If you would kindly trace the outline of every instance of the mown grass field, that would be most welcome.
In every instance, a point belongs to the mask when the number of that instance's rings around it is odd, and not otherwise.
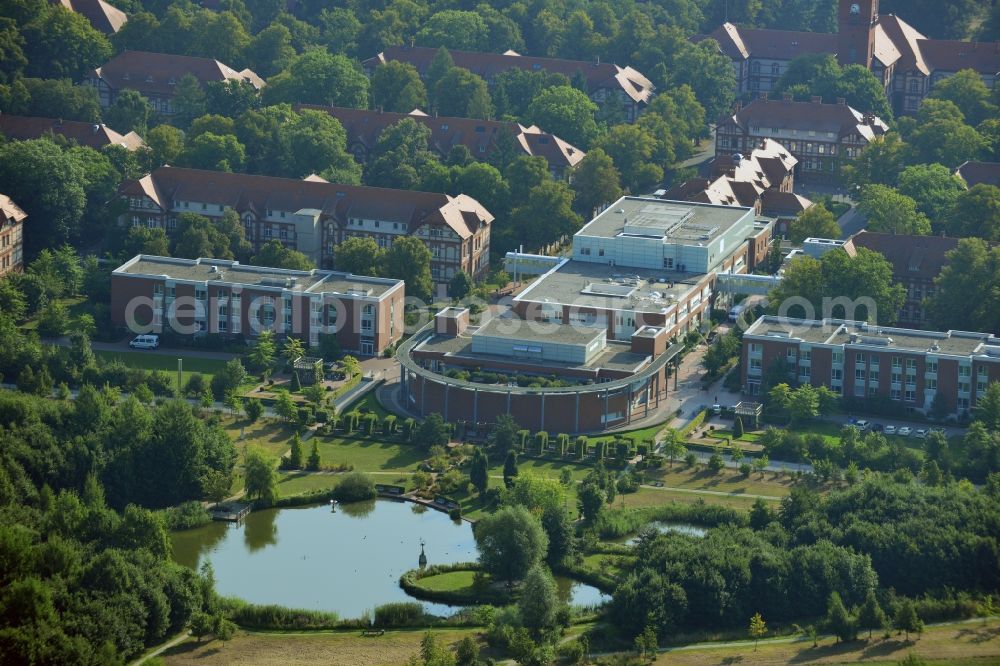
[[[141,351],[117,352],[94,350],[95,357],[108,361],[119,359],[128,367],[150,370],[161,370],[170,373],[172,379],[176,377],[177,365],[177,358],[183,358],[182,383],[185,385],[192,374],[200,373],[209,377],[225,365],[225,361],[215,359],[193,358],[184,357],[183,352],[176,355],[171,355],[147,353]]]
[[[396,471],[407,474],[416,471],[418,463],[426,457],[425,453],[415,446],[403,444],[398,444],[366,439],[353,439],[321,437],[319,441],[319,450],[322,462],[325,466],[345,464],[352,464],[355,470],[370,472]],[[304,448],[311,451],[311,442],[307,442]]]
[[[752,643],[735,647],[675,650],[661,654],[655,662],[659,666],[690,666],[709,664],[738,664],[742,666],[778,666],[796,664],[853,664],[872,663],[895,664],[912,652],[931,664],[945,664],[965,666],[983,666],[1000,663],[1000,622],[993,620],[985,625],[980,621],[928,628],[921,637],[911,636],[908,642],[903,635],[893,635],[887,640],[877,637],[871,640],[860,640],[847,643],[836,643],[832,637],[821,640],[815,649],[809,640],[783,643],[762,641],[755,652]]]
[[[430,576],[420,579],[419,586],[434,591],[441,591],[454,592],[471,589],[475,576],[475,571],[454,571]]]
[[[405,664],[411,656],[419,653],[421,640],[426,630],[387,631],[384,636],[362,637],[360,631],[309,633],[238,633],[232,640],[224,644],[216,640],[205,640],[200,643],[193,638],[163,653],[162,658],[167,665],[188,665],[209,666],[235,664],[251,664],[282,666],[376,666]],[[438,642],[453,645],[467,635],[474,634],[474,629],[458,628],[432,631]]]
[[[288,450],[289,443],[294,431],[290,426],[276,419],[263,418],[254,423],[249,423],[244,417],[234,418],[228,414],[221,417],[221,424],[235,444],[236,448],[241,452],[248,447],[258,447],[274,458],[278,458]]]

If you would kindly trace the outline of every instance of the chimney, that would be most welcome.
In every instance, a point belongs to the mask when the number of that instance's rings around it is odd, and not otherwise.
[[[787,93],[783,93],[783,98],[782,98],[784,102],[789,102],[793,101],[793,95],[790,93],[785,92]]]
[[[836,102],[839,105],[846,105],[846,99],[843,97],[837,97]]]
[[[822,103],[822,97],[820,96],[811,96],[811,100],[810,98],[811,103],[817,104]]]

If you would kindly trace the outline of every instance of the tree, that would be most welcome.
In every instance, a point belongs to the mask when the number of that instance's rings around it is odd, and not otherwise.
[[[985,146],[985,140],[974,128],[957,119],[939,119],[919,124],[909,137],[909,143],[914,153],[914,161],[926,163],[940,163],[952,170],[965,161],[976,158]]]
[[[897,630],[905,633],[908,642],[910,632],[919,634],[923,632],[924,624],[917,614],[913,601],[905,598],[899,601],[893,619],[893,628]]]
[[[745,433],[742,418],[743,417],[737,416],[734,421],[733,434],[734,439],[739,439],[743,437]]]
[[[958,330],[996,330],[1000,323],[1000,281],[997,277],[1000,273],[1000,249],[989,247],[984,240],[976,238],[966,238],[959,241],[958,246],[946,255],[946,264],[935,281],[936,291],[927,301],[927,312],[934,326]]]
[[[362,171],[346,148],[347,138],[346,132],[338,120],[323,111],[303,109],[280,128],[280,136],[283,148],[282,173],[292,178],[300,178],[313,173],[318,173],[330,181],[348,184],[359,184]]]
[[[119,92],[114,101],[104,112],[104,118],[107,123],[121,133],[134,131],[141,135],[146,135],[148,123],[153,111],[148,101],[137,91],[127,89]]]
[[[652,134],[640,125],[634,124],[621,124],[615,126],[597,142],[597,146],[603,149],[612,160],[621,177],[621,182],[631,193],[642,193],[663,180],[663,168],[653,162],[656,141]]]
[[[543,632],[556,626],[558,612],[561,605],[557,592],[555,581],[546,566],[540,562],[533,565],[526,575],[520,596],[518,600],[518,609],[522,623],[533,632],[536,636],[540,636]]]
[[[184,135],[182,131],[169,125],[160,125],[147,132],[145,141],[150,151],[150,162],[154,167],[172,163],[176,163],[184,148]]]
[[[927,216],[936,228],[940,228],[947,224],[946,216],[951,210],[956,200],[965,190],[964,182],[941,164],[918,164],[907,167],[900,175],[898,189],[900,193],[913,199],[916,203],[917,211]]]
[[[480,555],[480,564],[486,572],[509,583],[525,577],[531,569],[543,559],[548,545],[548,540],[538,519],[522,506],[504,507],[492,515],[486,516],[477,521],[474,528],[474,535]]]
[[[442,446],[448,443],[449,435],[449,427],[442,417],[439,413],[434,412],[422,420],[413,434],[412,439],[413,443],[425,450],[429,450],[434,446]]]
[[[222,400],[228,393],[236,391],[246,378],[247,374],[241,362],[238,358],[228,360],[222,368],[214,373],[211,383],[212,392],[217,400]]]
[[[993,242],[1000,241],[1000,188],[988,184],[980,183],[957,195],[945,225],[949,235],[960,237],[974,237]]]
[[[595,481],[591,480],[587,480],[579,487],[577,496],[578,508],[585,521],[592,523],[597,517],[603,508],[605,500],[605,493]]]
[[[284,389],[275,390],[274,412],[287,423],[292,423],[297,420],[298,415],[297,408],[288,391]]]
[[[253,398],[248,398],[244,404],[244,410],[249,422],[254,423],[262,416],[264,409],[263,403],[259,399]]]
[[[678,51],[675,55],[668,78],[669,85],[663,88],[667,89],[687,85],[696,93],[697,100],[704,109],[706,117],[712,119],[717,118],[731,109],[737,86],[731,61],[721,52],[718,42],[712,39],[706,39],[695,44],[684,41],[678,44]]]
[[[180,158],[184,164],[193,168],[230,172],[242,170],[246,160],[246,152],[244,147],[235,136],[230,134],[218,135],[211,132],[204,132],[188,142]]]
[[[67,9],[60,5],[51,5],[44,8],[21,28],[21,34],[25,42],[24,54],[29,62],[24,73],[30,77],[49,78],[67,78],[80,81],[92,70],[107,61],[112,55],[111,45],[105,36],[93,28],[88,20],[81,14]]]
[[[749,637],[755,641],[755,646],[754,650],[756,652],[759,639],[766,635],[767,629],[766,624],[760,613],[758,612],[751,617],[749,628]]]
[[[800,212],[792,222],[789,229],[789,239],[794,243],[801,243],[807,238],[824,238],[837,239],[841,237],[842,232],[835,216],[821,203],[817,203],[804,211]]]
[[[305,103],[356,108],[368,108],[368,80],[357,65],[343,55],[332,55],[323,48],[313,48],[295,58],[286,70],[270,78],[263,94],[265,104],[285,103]]]
[[[599,132],[594,116],[598,108],[585,93],[569,86],[557,86],[546,90],[533,99],[527,110],[527,120],[531,123],[539,126],[584,150],[588,149]]]
[[[301,439],[296,431],[293,435],[290,445],[290,451],[288,461],[288,466],[292,469],[301,469],[303,462],[303,455]]]
[[[422,241],[414,237],[407,236],[395,240],[385,255],[383,272],[385,276],[403,280],[406,284],[407,293],[423,300],[429,300],[433,294],[433,283],[430,270],[431,252]]]
[[[477,448],[473,455],[469,474],[471,482],[481,497],[485,493],[489,485],[488,462],[488,457],[483,449]]]
[[[318,441],[314,437],[313,442],[312,449],[307,461],[307,469],[310,471],[319,471],[321,468],[321,460],[318,448]]]
[[[278,495],[277,476],[272,462],[267,459],[261,450],[250,448],[245,455],[245,487],[246,495],[251,499],[260,499],[266,504],[272,504]]]
[[[802,423],[816,417],[819,413],[819,399],[816,391],[810,384],[804,384],[790,392],[787,409],[793,423]]]
[[[845,166],[843,172],[845,181],[854,187],[863,187],[870,184],[880,184],[894,187],[906,163],[908,146],[904,144],[898,133],[892,132],[874,138],[862,150],[860,156]]]
[[[212,633],[213,627],[213,618],[208,613],[202,612],[197,612],[192,615],[189,625],[191,632],[197,639],[199,643],[205,635]]]
[[[884,185],[869,185],[863,188],[859,208],[868,218],[868,229],[882,233],[909,235],[928,235],[931,231],[930,221],[916,210],[916,201]]]
[[[668,458],[671,469],[675,460],[683,458],[686,453],[686,449],[676,430],[672,429],[668,429],[662,445],[664,455]]]
[[[972,69],[965,69],[936,83],[929,94],[929,98],[951,101],[960,109],[965,116],[970,125],[976,125],[996,114],[997,108],[990,101],[991,91],[987,88],[980,75]]]
[[[856,639],[856,621],[849,613],[838,593],[834,591],[830,595],[827,605],[827,610],[824,623],[828,631],[837,636],[838,641],[851,641]]]
[[[523,240],[527,247],[536,248],[556,240],[562,236],[574,234],[582,224],[582,218],[572,209],[573,191],[563,182],[557,182],[549,179],[532,188],[523,204],[514,208],[508,221],[508,230],[514,239]]]
[[[981,395],[977,398],[976,406],[974,411],[975,417],[978,421],[982,422],[985,427],[992,432],[996,432],[1000,431],[1000,382],[992,382],[988,384],[985,394]],[[947,447],[947,439],[944,439],[944,446]]]
[[[446,9],[432,14],[416,34],[416,41],[420,46],[435,47],[441,47],[473,51],[481,51],[487,48],[488,27],[482,17],[476,12]]]
[[[448,290],[448,294],[452,299],[461,300],[470,294],[473,286],[472,280],[469,278],[468,274],[461,270],[458,270],[449,282]]]
[[[371,103],[374,108],[392,112],[408,113],[416,109],[427,108],[428,100],[427,90],[415,67],[408,63],[391,60],[377,66],[371,76]]]
[[[173,104],[175,111],[173,119],[181,128],[189,127],[193,121],[206,113],[206,95],[198,79],[192,73],[186,73],[177,80],[174,91]]]
[[[271,77],[289,66],[296,56],[296,51],[292,44],[292,35],[286,26],[274,23],[261,30],[253,37],[245,50],[246,56],[252,69],[262,77]]]
[[[799,297],[809,302],[813,312],[803,312],[804,308],[797,305],[788,308],[788,316],[805,316],[813,318],[829,317],[850,319],[875,320],[879,323],[887,323],[894,320],[905,298],[905,289],[893,281],[891,264],[880,254],[862,248],[852,257],[845,252],[828,252],[819,261],[806,256],[792,261],[786,270],[782,281],[770,294],[768,300],[773,311],[777,312],[786,298]],[[823,300],[832,296],[840,300]]]
[[[572,186],[575,193],[574,207],[577,212],[589,218],[599,205],[615,201],[621,196],[622,191],[619,185],[620,175],[611,158],[600,148],[593,148],[579,164],[573,169],[573,182]]]
[[[437,113],[448,116],[489,119],[493,115],[492,102],[485,81],[477,75],[463,68],[453,67],[444,74],[433,86],[433,107]]]
[[[270,368],[274,361],[275,357],[276,349],[273,332],[266,330],[259,333],[256,343],[249,352],[248,359],[250,361],[251,367],[257,370],[264,370]]]
[[[476,639],[471,636],[465,636],[458,644],[456,648],[456,666],[477,666],[479,663],[479,647]]]
[[[259,251],[252,259],[252,263],[256,265],[295,270],[309,271],[315,267],[312,261],[303,253],[286,247],[279,240],[271,240],[264,244]]]
[[[489,437],[489,444],[499,455],[505,455],[516,446],[519,427],[512,417],[506,414],[501,414],[497,418]]]
[[[514,480],[518,477],[517,452],[512,448],[508,450],[503,467],[503,478],[505,486],[509,489],[514,486]]]
[[[39,317],[38,328],[39,334],[46,337],[59,337],[63,335],[67,332],[70,322],[68,307],[61,301],[57,300],[52,300],[47,303],[42,310]]]
[[[23,237],[25,259],[32,259],[42,248],[74,241],[78,238],[86,200],[85,175],[81,165],[49,139],[11,142],[0,145],[0,192],[16,193],[16,201],[31,220],[32,232]]]

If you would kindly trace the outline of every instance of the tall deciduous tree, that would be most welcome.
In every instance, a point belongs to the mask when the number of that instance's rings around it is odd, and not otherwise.
[[[408,294],[421,299],[428,300],[433,296],[433,283],[430,269],[431,259],[431,252],[423,242],[416,238],[407,236],[397,239],[385,254],[384,267],[384,274],[388,277],[404,280]]]
[[[483,449],[477,448],[473,456],[470,471],[470,481],[481,496],[485,493],[489,485],[488,464],[488,457]]]
[[[485,81],[477,75],[463,68],[453,67],[444,74],[433,86],[433,109],[441,115],[459,117],[488,119],[493,116],[492,102]]]
[[[526,627],[533,631],[536,636],[549,629],[555,627],[558,613],[561,605],[557,592],[555,580],[543,563],[536,563],[528,572],[525,578],[521,595],[518,601],[518,608],[521,620]]]
[[[271,240],[263,246],[257,254],[252,258],[252,262],[257,265],[296,270],[311,270],[316,266],[304,253],[286,247],[277,240]]]
[[[572,186],[575,193],[574,210],[589,219],[598,206],[615,201],[621,196],[620,176],[612,159],[600,148],[595,148],[588,152],[585,158],[574,168]]]
[[[936,229],[944,228],[948,221],[946,217],[958,197],[965,189],[963,181],[941,164],[917,164],[905,168],[899,177],[898,192],[915,200],[918,212],[928,217]]]
[[[791,224],[789,230],[789,239],[794,243],[801,243],[809,237],[838,239],[843,234],[835,216],[820,202],[799,213]]]
[[[946,222],[945,227],[951,235],[959,237],[976,237],[992,242],[1000,241],[1000,188],[984,183],[980,183],[958,194]]]
[[[334,265],[338,271],[344,271],[363,276],[379,276],[385,252],[372,238],[352,237],[346,239],[334,248]]]
[[[524,578],[530,569],[543,560],[548,544],[548,539],[538,519],[522,506],[504,508],[493,514],[480,519],[475,525],[474,534],[480,555],[480,562],[484,570],[498,578],[510,582]]]
[[[363,108],[368,107],[368,80],[357,65],[344,56],[331,54],[321,48],[314,48],[297,57],[284,71],[271,78],[262,95],[266,103],[294,102]]]
[[[967,238],[959,241],[958,247],[947,254],[947,262],[935,281],[936,291],[927,301],[927,310],[933,324],[941,330],[997,330],[1000,325],[1000,254],[1000,248],[988,246],[986,242],[978,238]]]
[[[555,134],[583,150],[587,150],[599,132],[594,115],[598,108],[585,93],[569,86],[557,86],[544,91],[533,99],[527,110],[527,120]]]
[[[376,109],[395,112],[408,113],[416,109],[426,109],[428,102],[427,90],[415,67],[408,63],[392,60],[379,65],[371,76],[371,105]]]
[[[916,209],[916,202],[911,198],[887,186],[874,184],[863,188],[859,207],[868,217],[868,229],[876,232],[906,235],[926,235],[931,233],[930,221]]]

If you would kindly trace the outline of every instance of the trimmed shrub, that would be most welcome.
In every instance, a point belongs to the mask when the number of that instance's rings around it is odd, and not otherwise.
[[[332,497],[338,501],[346,503],[351,502],[374,499],[376,497],[376,493],[374,481],[367,475],[361,472],[352,472],[343,477],[333,490]]]
[[[518,439],[519,449],[523,453],[526,449],[527,441],[530,434],[529,430],[523,429],[525,430],[519,430],[517,434]]]
[[[535,436],[535,442],[538,448],[538,451],[540,455],[544,454],[548,445],[549,437],[548,432],[544,431],[538,431]]]

